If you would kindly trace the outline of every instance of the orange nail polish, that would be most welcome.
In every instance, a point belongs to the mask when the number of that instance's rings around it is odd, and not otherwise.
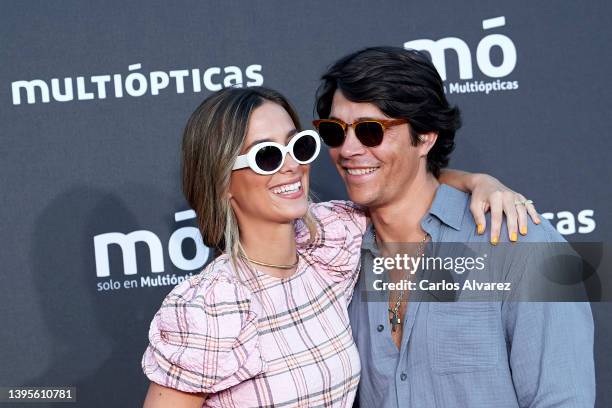
[[[492,237],[491,240],[491,244],[493,245],[497,245],[499,241],[498,237]]]
[[[527,228],[528,227],[525,226],[521,227],[520,232],[522,235],[526,235],[527,233]]]
[[[518,236],[516,232],[512,232],[511,235],[510,239],[512,242],[516,242],[518,238]]]
[[[484,225],[482,224],[478,224],[477,227],[477,232],[480,236],[481,235],[484,233]]]

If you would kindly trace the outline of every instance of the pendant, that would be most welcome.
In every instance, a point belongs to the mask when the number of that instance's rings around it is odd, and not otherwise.
[[[401,325],[401,319],[399,316],[398,311],[390,309],[388,309],[389,311],[392,315],[390,319],[390,321],[392,328],[392,332],[394,332],[396,331],[398,326]]]

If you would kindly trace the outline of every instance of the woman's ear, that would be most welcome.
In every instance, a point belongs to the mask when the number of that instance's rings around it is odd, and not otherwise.
[[[426,156],[433,147],[434,146],[438,136],[437,132],[430,132],[426,133],[420,134],[418,136],[419,143],[418,147],[421,158],[422,157]]]

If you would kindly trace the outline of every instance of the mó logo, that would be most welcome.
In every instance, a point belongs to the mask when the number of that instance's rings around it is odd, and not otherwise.
[[[151,270],[155,275],[164,272],[164,252],[161,241],[152,231],[140,230],[126,234],[115,232],[106,233],[94,236],[94,241],[96,272],[97,278],[105,278],[110,276],[109,245],[118,245],[122,251],[123,261],[123,275],[136,275],[138,271],[136,256],[136,243],[145,243],[148,248]],[[173,265],[179,269],[186,271],[190,271],[198,269],[205,265],[209,256],[209,248],[204,245],[200,232],[196,227],[186,226],[175,230],[170,237],[168,244],[168,254]],[[190,259],[185,258],[182,249],[182,244],[185,239],[193,240],[196,250],[195,256]],[[194,219],[196,215],[193,209],[175,213],[175,221],[179,222]]]
[[[488,34],[478,44],[476,50],[476,63],[481,73],[490,78],[504,78],[511,74],[516,66],[517,60],[517,51],[514,43],[508,36],[501,34]],[[430,39],[421,39],[405,42],[403,48],[425,51],[430,54],[432,61],[443,80],[447,81],[446,58],[446,50],[453,50],[458,57],[459,79],[464,80],[474,79],[474,74],[472,62],[472,54],[469,47],[465,41],[456,37],[446,37],[435,41]],[[450,93],[466,93],[479,92],[487,94],[492,91],[518,89],[518,81],[502,81],[498,80],[493,82],[475,81],[462,83],[458,82],[450,84]],[[505,26],[506,22],[505,15],[481,21],[483,30],[489,30]],[[491,59],[491,51],[495,46],[501,50],[502,56],[501,64],[495,65]]]

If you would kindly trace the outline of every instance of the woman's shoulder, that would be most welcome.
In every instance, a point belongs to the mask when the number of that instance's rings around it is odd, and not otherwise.
[[[366,229],[367,221],[365,213],[361,207],[350,201],[333,200],[309,205],[309,211],[310,215],[299,220],[296,225],[296,241],[301,254],[309,264],[321,271],[335,283],[347,283],[348,287],[355,281],[359,264],[360,250],[363,235]]]
[[[206,265],[198,274],[194,275],[187,279],[189,287],[198,288],[200,289],[207,288],[218,283],[229,283],[238,285],[242,284],[228,255],[224,253],[215,258]]]
[[[309,213],[312,223],[309,230],[308,217],[306,217],[296,220],[296,238],[299,245],[320,246],[326,239],[339,240],[340,238],[355,237],[360,241],[367,224],[367,217],[364,208],[350,201],[337,200],[309,204]],[[311,232],[317,233],[313,238]]]
[[[266,368],[259,351],[258,320],[262,311],[251,292],[239,280],[226,256],[221,256],[213,261],[199,273],[181,282],[167,295],[151,323],[149,331],[149,345],[142,359],[142,367],[145,374],[156,383],[189,392],[214,393],[259,374]],[[219,364],[209,364],[214,360]]]
[[[178,307],[182,307],[186,305],[196,306],[200,306],[208,308],[218,306],[223,303],[232,302],[243,302],[251,300],[252,294],[250,290],[239,278],[229,258],[226,254],[222,254],[210,262],[201,272],[186,279],[174,287],[164,300],[163,305],[167,307],[171,305]]]
[[[334,215],[343,217],[351,215],[358,217],[365,217],[365,208],[353,202],[346,200],[331,200],[317,203],[312,203],[309,205],[309,209],[315,218],[328,217]]]

